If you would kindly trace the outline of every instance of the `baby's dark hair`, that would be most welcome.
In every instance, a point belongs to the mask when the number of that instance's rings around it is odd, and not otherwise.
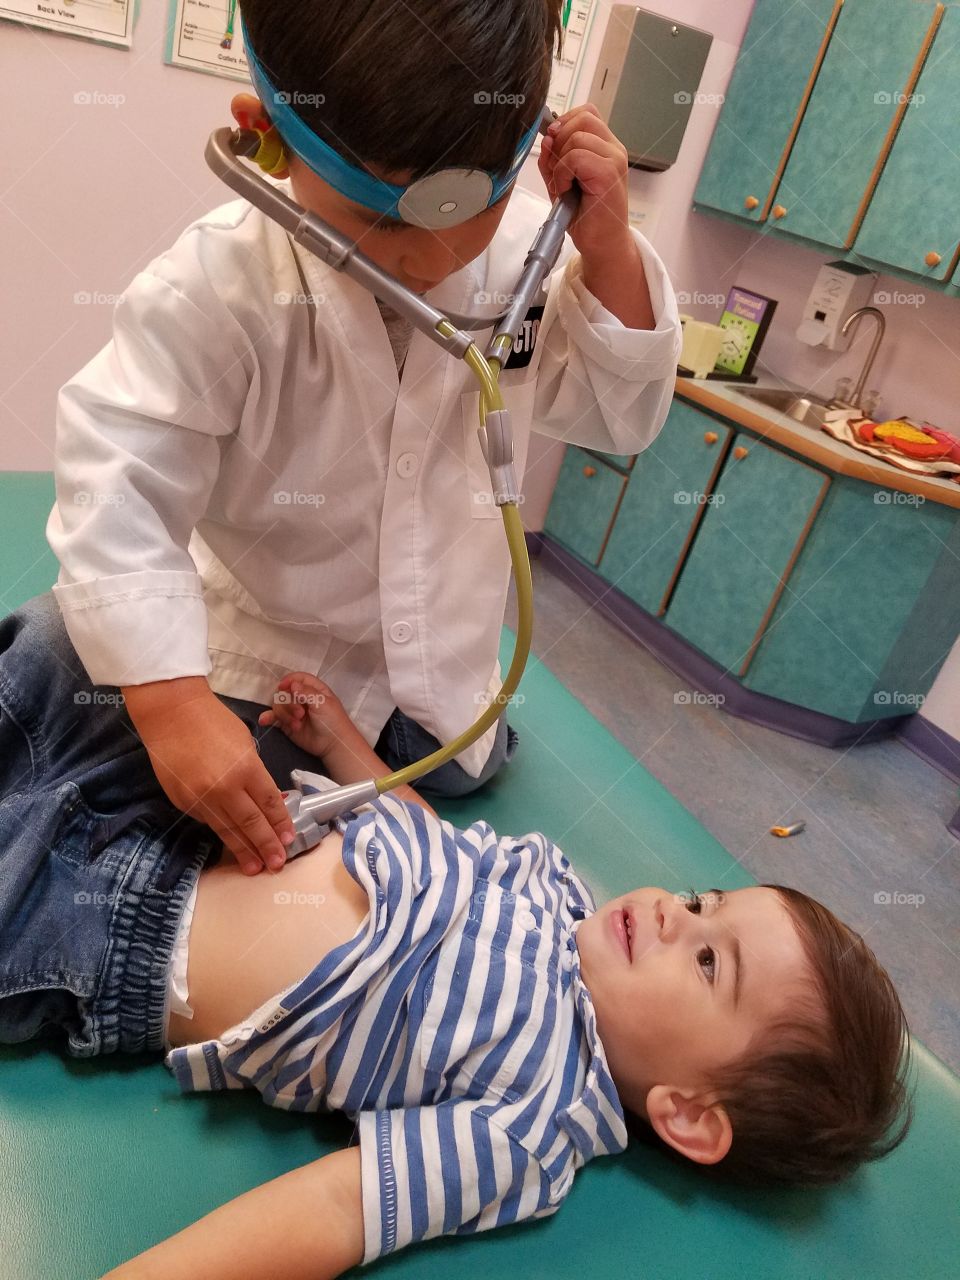
[[[353,164],[379,164],[390,170],[412,170],[412,181],[445,166],[479,167],[501,175],[509,170],[521,138],[537,117],[546,98],[554,52],[562,35],[560,0],[417,0],[414,6],[390,0],[244,0],[243,18],[255,55],[278,92],[291,95],[290,103],[309,127]]]
[[[861,936],[835,917],[823,904],[794,888],[772,884],[763,886],[777,891],[793,922],[813,978],[809,998],[797,1004],[794,1016],[762,1029],[744,1055],[711,1078],[711,1092],[726,1111],[734,1133],[731,1148],[721,1162],[700,1166],[706,1176],[752,1186],[812,1186],[839,1182],[863,1163],[884,1157],[904,1140],[913,1116],[907,1084],[910,1056],[907,1022],[893,983]],[[658,1138],[645,1120],[630,1116],[631,1132],[677,1156],[676,1152]]]

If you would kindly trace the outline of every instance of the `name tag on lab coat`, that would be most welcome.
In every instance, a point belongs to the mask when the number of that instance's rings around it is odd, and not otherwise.
[[[529,308],[516,333],[509,357],[503,367],[504,371],[528,366],[532,358],[544,309],[544,305],[536,305]]]

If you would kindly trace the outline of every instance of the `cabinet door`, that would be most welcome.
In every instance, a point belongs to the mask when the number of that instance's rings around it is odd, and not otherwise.
[[[686,549],[702,516],[733,429],[675,399],[663,428],[651,445],[638,456],[603,559],[602,577],[653,614],[661,614]]]
[[[939,29],[866,214],[853,248],[860,255],[937,280],[949,279],[955,268],[960,234],[960,149],[958,145],[958,122],[960,118],[960,9],[952,7],[945,11]]]
[[[739,55],[696,190],[694,203],[729,212],[757,222],[765,220],[802,114],[843,0],[757,0]]]
[[[739,676],[746,672],[830,484],[829,476],[747,436],[737,435],[667,609],[665,622],[715,661]]]
[[[846,0],[800,126],[773,208],[774,227],[833,247],[847,247],[853,238],[920,72],[943,11],[942,5],[890,0]]]
[[[544,525],[546,532],[591,565],[596,566],[599,562],[626,483],[624,476],[580,449],[572,446],[567,449]]]

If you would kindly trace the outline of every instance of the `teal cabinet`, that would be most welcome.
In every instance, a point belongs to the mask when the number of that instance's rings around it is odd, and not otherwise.
[[[947,280],[955,269],[960,233],[960,149],[958,145],[958,122],[960,118],[960,7],[947,8],[916,88],[854,244],[857,254],[935,280]]]
[[[742,45],[695,194],[695,203],[760,222],[766,218],[804,103],[843,0],[758,0]]]
[[[892,143],[895,127],[920,72],[927,47],[934,35],[942,12],[938,5],[897,0],[847,0],[840,14],[777,192],[772,229],[841,249],[852,244],[863,205],[872,192],[879,171],[878,164]]]
[[[666,624],[731,673],[740,677],[748,668],[766,630],[830,482],[829,475],[743,434],[737,436],[681,572],[665,616]]]
[[[568,446],[545,522],[545,530],[590,565],[598,566],[627,481],[626,477],[579,448]]]
[[[596,457],[604,461],[617,470],[625,474],[631,472],[636,460],[636,455],[623,455],[608,453],[598,450],[588,449],[587,452]]]
[[[960,628],[960,523],[957,510],[837,475],[743,683],[751,689],[855,723],[917,712]]]
[[[677,571],[702,517],[734,431],[727,425],[711,418],[679,400],[674,400],[664,427],[651,445],[638,457],[603,558],[603,577],[652,614],[662,614]]]
[[[599,577],[642,608],[727,671],[747,689],[854,724],[907,715],[919,709],[960,629],[960,511],[929,499],[826,470],[678,397],[658,438],[638,457],[629,475],[619,473],[582,449],[569,447],[546,522],[546,531],[599,572]]]

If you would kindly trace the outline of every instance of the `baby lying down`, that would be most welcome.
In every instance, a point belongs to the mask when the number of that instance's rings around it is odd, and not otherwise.
[[[812,1185],[836,1181],[900,1143],[910,1121],[905,1084],[908,1042],[903,1012],[890,980],[862,939],[804,893],[778,885],[681,895],[656,887],[641,887],[599,907],[558,848],[543,834],[501,838],[483,821],[459,831],[408,788],[344,816],[321,844],[274,874],[244,875],[229,855],[199,871],[169,947],[164,1015],[166,1062],[183,1090],[257,1088],[268,1104],[295,1111],[343,1110],[356,1124],[354,1144],[249,1192],[119,1268],[110,1277],[335,1276],[353,1265],[442,1233],[467,1233],[554,1213],[589,1158],[623,1151],[631,1128],[716,1176],[760,1184]],[[260,716],[314,755],[337,783],[386,773],[327,686],[301,672],[281,680],[274,709]]]

